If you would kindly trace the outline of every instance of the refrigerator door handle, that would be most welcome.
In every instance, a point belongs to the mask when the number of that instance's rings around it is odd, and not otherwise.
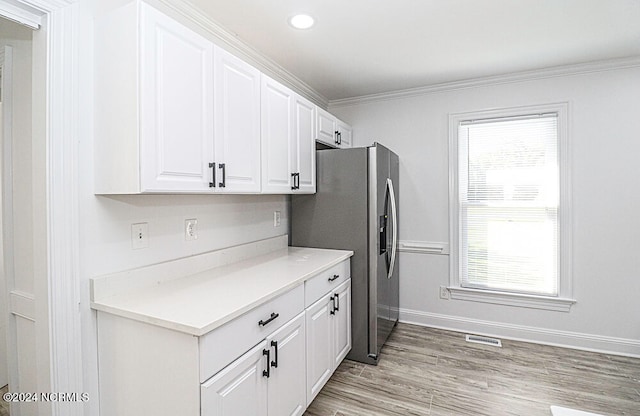
[[[397,228],[398,222],[397,213],[397,209],[395,201],[395,196],[393,184],[392,180],[389,178],[387,178],[387,186],[390,198],[392,214],[392,237],[391,258],[387,277],[389,280],[392,276],[394,270],[397,252],[397,244],[398,232]]]

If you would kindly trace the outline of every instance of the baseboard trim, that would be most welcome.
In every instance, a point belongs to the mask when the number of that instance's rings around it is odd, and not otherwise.
[[[629,357],[640,358],[640,340],[611,337],[589,334],[510,324],[459,317],[401,308],[399,312],[399,318],[401,322],[454,331],[471,333],[481,335],[562,347]]]

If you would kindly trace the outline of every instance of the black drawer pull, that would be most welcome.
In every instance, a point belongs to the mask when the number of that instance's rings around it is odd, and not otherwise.
[[[270,376],[270,350],[264,349],[263,350],[263,356],[266,355],[266,361],[267,365],[266,366],[266,370],[263,370],[263,376],[269,378]]]
[[[273,348],[274,346],[274,359],[275,360],[271,361],[271,366],[275,368],[279,367],[278,366],[278,345],[277,341],[273,341],[273,339],[270,344]]]
[[[328,278],[329,283],[334,281],[340,277],[338,274],[334,274],[333,277]]]
[[[209,168],[213,169],[212,170],[212,182],[209,182],[209,186],[210,188],[215,187],[216,177],[216,164],[214,161],[213,163],[209,163]]]
[[[221,163],[218,165],[221,170],[222,170],[222,182],[219,182],[218,186],[223,188],[226,187],[226,163]]]
[[[258,323],[259,326],[265,326],[280,316],[279,315],[278,313],[271,313],[270,318],[265,321],[264,320],[260,320]]]

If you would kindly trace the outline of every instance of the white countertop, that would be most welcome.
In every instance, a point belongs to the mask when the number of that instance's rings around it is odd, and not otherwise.
[[[239,316],[259,305],[284,293],[317,274],[347,259],[353,255],[351,251],[288,247],[259,256],[221,267],[215,268],[173,280],[162,281],[150,286],[143,287],[102,299],[92,301],[91,305],[93,309],[198,336],[203,335]]]

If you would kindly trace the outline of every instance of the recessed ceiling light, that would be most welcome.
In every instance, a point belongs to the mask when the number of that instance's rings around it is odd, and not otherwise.
[[[289,24],[295,28],[300,29],[307,29],[311,28],[314,24],[315,20],[311,16],[304,14],[298,14],[293,16],[289,20]]]

